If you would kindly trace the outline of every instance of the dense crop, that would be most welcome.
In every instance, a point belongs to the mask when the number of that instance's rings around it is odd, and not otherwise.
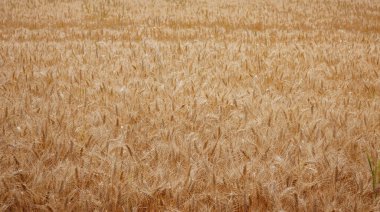
[[[289,211],[372,211],[380,210],[380,167],[376,168],[380,150],[380,1],[356,0],[324,1],[310,0],[235,1],[113,0],[76,1],[72,0],[1,0],[0,5],[0,210],[54,210],[62,211],[115,210],[246,211],[284,210]]]

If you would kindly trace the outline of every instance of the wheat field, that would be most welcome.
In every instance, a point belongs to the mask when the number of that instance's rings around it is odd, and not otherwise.
[[[376,0],[219,0],[21,0],[0,0],[0,211],[290,211],[380,211],[380,206],[380,143],[380,2]]]

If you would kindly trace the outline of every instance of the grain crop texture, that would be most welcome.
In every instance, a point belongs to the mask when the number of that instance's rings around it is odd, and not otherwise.
[[[208,0],[1,0],[0,5],[0,211],[275,211],[380,211],[380,162],[376,173],[376,162],[380,156],[380,1],[374,0]]]

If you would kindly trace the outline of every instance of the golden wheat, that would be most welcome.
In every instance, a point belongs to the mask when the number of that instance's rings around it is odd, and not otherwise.
[[[373,0],[314,1],[310,0],[233,1],[171,0],[142,1],[132,0],[64,0],[1,0],[0,8],[0,211],[85,211],[94,210],[127,211],[373,211],[380,210],[379,172],[374,172],[380,152],[380,2]]]

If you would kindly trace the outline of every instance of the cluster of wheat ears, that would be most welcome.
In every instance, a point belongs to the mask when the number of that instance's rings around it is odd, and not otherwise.
[[[380,76],[380,2],[375,0],[261,0],[257,1],[237,0],[82,0],[0,0],[0,210],[53,211],[267,211],[380,211]]]

